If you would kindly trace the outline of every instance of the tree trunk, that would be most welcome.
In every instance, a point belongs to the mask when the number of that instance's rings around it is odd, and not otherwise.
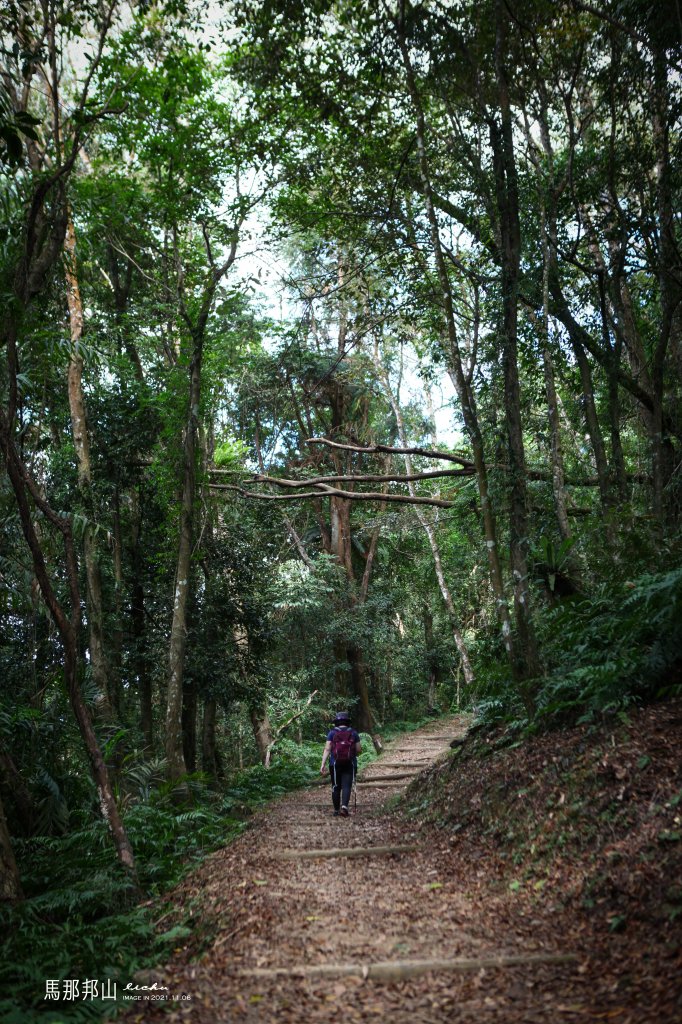
[[[422,608],[422,615],[424,630],[424,637],[428,678],[428,711],[437,709],[437,687],[440,680],[440,674],[436,655],[433,648],[433,616],[428,605],[424,604]]]
[[[371,735],[377,751],[381,748],[380,740],[375,735],[375,724],[370,705],[366,669],[363,659],[362,653],[356,645],[339,640],[336,646],[337,664],[348,664],[350,670],[349,679],[350,687],[346,683],[347,673],[342,669],[337,670],[337,689],[340,695],[350,691],[357,700],[357,728]],[[350,517],[351,502],[347,499],[330,497],[331,538],[331,552],[343,567],[350,583],[355,579],[352,563],[352,543]]]
[[[145,597],[143,577],[143,560],[140,541],[141,521],[140,494],[134,489],[132,493],[131,526],[132,564],[133,577],[131,595],[131,629],[133,640],[133,658],[134,674],[138,684],[140,707],[140,726],[145,742],[145,749],[148,755],[152,756],[154,752],[153,719],[153,699],[152,684],[146,651]]]
[[[467,685],[474,684],[474,674],[469,657],[468,650],[461,631],[458,617],[450,589],[445,576],[439,547],[434,528],[419,507],[415,506],[415,515],[426,535],[431,549],[438,585],[448,613],[448,618],[461,663]],[[407,448],[407,435],[398,398],[393,394],[385,368],[376,363],[377,369],[383,380],[385,391],[395,415],[401,446]],[[411,457],[405,454],[404,458],[407,475],[413,475],[413,466]],[[414,497],[416,493],[414,481],[408,481],[407,485],[410,496]]]
[[[549,314],[549,281],[550,253],[545,220],[544,208],[542,214],[543,272],[543,364],[550,436],[550,458],[555,512],[560,534],[563,540],[569,540],[571,533],[568,517],[565,484],[564,464],[559,412],[555,381],[554,367],[550,347]]]
[[[615,345],[611,344],[611,334],[606,294],[606,282],[607,270],[600,250],[595,242],[596,260],[599,268],[598,279],[600,312],[603,346],[609,357],[606,370],[607,378],[607,403],[611,441],[611,453],[612,483],[615,488],[615,496],[618,504],[622,504],[626,499],[627,489],[627,477],[620,433],[620,405],[618,375],[622,352],[622,340],[616,335]]]
[[[111,718],[115,710],[111,673],[104,645],[104,617],[101,574],[95,524],[95,511],[86,405],[82,385],[83,362],[82,347],[84,317],[77,273],[75,233],[72,220],[69,216],[64,244],[66,290],[70,324],[71,346],[68,373],[68,395],[73,437],[78,467],[78,485],[86,519],[83,535],[83,548],[86,571],[86,603],[89,632],[89,648],[93,679],[101,695],[99,709],[105,717]]]
[[[186,766],[188,771],[192,772],[196,770],[196,747],[197,715],[198,705],[196,684],[192,681],[185,680],[183,688],[182,728],[183,738],[183,753]]]
[[[120,495],[118,485],[116,485],[114,491],[113,524],[113,556],[115,592],[114,597],[114,624],[111,636],[111,662],[112,672],[113,702],[118,711],[119,715],[123,716],[122,666],[124,637],[123,624],[123,599],[124,585],[123,562],[123,547],[121,523]]]
[[[169,655],[169,676],[167,697],[165,746],[169,778],[175,780],[186,773],[182,736],[182,717],[183,683],[187,630],[187,616],[191,571],[191,559],[194,528],[195,472],[201,391],[201,378],[203,347],[203,332],[193,337],[193,354],[189,372],[189,391],[188,410],[183,457],[183,476],[180,525]]]
[[[262,704],[261,706],[249,706],[249,714],[257,747],[261,761],[266,767],[268,766],[272,740],[272,732],[266,708]]]
[[[527,484],[518,370],[518,300],[521,242],[516,163],[514,149],[512,118],[505,60],[507,43],[508,11],[498,2],[495,53],[495,66],[500,116],[500,126],[492,119],[490,123],[490,140],[492,149],[501,250],[502,326],[502,350],[505,410],[508,446],[510,499],[510,553],[513,581],[515,617],[519,641],[519,674],[521,679],[532,679],[540,675],[540,665],[535,634],[531,616],[527,553],[528,545]],[[532,696],[526,686],[521,690],[526,705],[532,709]]]
[[[654,397],[656,389],[648,367],[647,357],[636,319],[633,302],[625,276],[621,274],[611,287],[610,296],[615,313],[614,326],[625,352],[633,377],[650,394]],[[655,397],[651,410],[638,402],[636,408],[649,438],[652,463],[653,508],[656,519],[660,522],[662,517],[664,486],[670,474],[666,468],[670,461],[664,451],[666,447],[670,449],[670,442],[666,439],[665,445],[662,440],[662,403],[656,404]],[[613,388],[617,386],[617,382],[610,378],[610,410],[616,409],[616,401],[611,397]]]
[[[0,904],[15,903],[20,901],[24,898],[19,874],[5,817],[4,808],[0,796]]]
[[[83,700],[78,681],[80,610],[80,597],[78,585],[78,567],[69,518],[57,515],[44,500],[17,452],[4,416],[0,420],[0,436],[5,456],[7,470],[16,498],[23,533],[31,554],[35,573],[43,599],[49,610],[59,633],[64,653],[64,671],[70,703],[87,752],[98,793],[101,811],[111,831],[118,859],[137,885],[132,848],[127,836],[113,795],[107,770],[96,737],[88,709]],[[71,618],[67,616],[56,595],[50,580],[42,549],[33,523],[26,491],[27,487],[40,511],[61,534],[64,541],[66,576],[71,606]]]
[[[65,655],[65,672],[71,705],[86,747],[98,793],[101,812],[108,824],[113,836],[119,859],[128,872],[135,878],[135,867],[132,848],[124,828],[112,790],[106,766],[99,747],[88,709],[83,700],[77,677],[77,651],[76,636],[70,638]]]
[[[381,749],[380,741],[375,736],[375,724],[373,715],[370,707],[366,668],[361,651],[355,644],[347,645],[346,651],[348,662],[350,666],[351,681],[353,694],[359,699],[355,709],[356,728],[360,731],[371,735],[377,751]]]
[[[670,159],[668,69],[665,51],[655,50],[653,80],[650,88],[653,138],[656,157],[656,199],[659,236],[658,271],[661,311],[661,324],[653,355],[651,374],[653,389],[653,445],[652,457],[654,489],[654,513],[662,529],[666,518],[677,519],[680,509],[680,490],[678,485],[677,494],[669,485],[676,465],[675,452],[664,428],[664,414],[667,356],[670,351],[673,355],[673,364],[678,373],[682,373],[682,265],[677,235],[677,221],[673,196],[673,171]],[[678,426],[680,422],[679,410],[672,410]]]
[[[217,778],[219,774],[217,757],[216,738],[217,701],[213,698],[207,698],[204,703],[204,707],[202,723],[202,769],[213,778]]]
[[[33,830],[34,812],[33,801],[29,790],[20,772],[17,768],[9,752],[0,750],[0,769],[5,785],[6,792],[10,793],[14,803],[24,836],[30,836]]]
[[[332,552],[343,567],[350,583],[354,580],[354,572],[352,562],[352,543],[350,517],[351,503],[348,499],[334,497],[330,499],[331,545]]]
[[[516,675],[517,667],[508,605],[505,593],[497,540],[496,524],[490,498],[483,442],[474,396],[463,365],[458,339],[451,285],[440,239],[439,225],[434,203],[426,144],[426,123],[402,26],[396,25],[398,40],[406,73],[408,86],[416,117],[416,134],[420,177],[426,204],[432,245],[442,297],[451,365],[449,372],[457,393],[466,430],[470,440],[478,487],[491,584],[502,629],[503,640],[513,674]]]
[[[602,509],[608,521],[609,514],[613,504],[609,484],[609,470],[604,442],[595,402],[591,367],[583,346],[577,338],[571,338],[572,346],[579,369],[583,394],[583,400],[586,424],[594,458]],[[613,537],[612,529],[607,524],[607,528]]]

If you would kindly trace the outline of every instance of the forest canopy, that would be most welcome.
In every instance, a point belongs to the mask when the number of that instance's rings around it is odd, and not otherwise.
[[[21,855],[86,828],[105,828],[127,886],[137,893],[149,883],[140,869],[139,807],[158,797],[174,806],[222,786],[248,765],[286,763],[298,742],[321,741],[334,710],[350,708],[355,726],[379,745],[390,724],[466,707],[485,719],[540,730],[679,693],[682,628],[682,301],[680,120],[682,55],[679,5],[672,0],[449,0],[244,0],[239,1],[9,0],[0,14],[0,276],[2,291],[0,632],[0,860],[3,901],[23,900]]]

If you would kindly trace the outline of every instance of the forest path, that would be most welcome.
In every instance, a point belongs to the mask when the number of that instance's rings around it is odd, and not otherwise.
[[[549,1021],[542,1005],[532,1004],[532,987],[576,973],[576,963],[551,963],[552,955],[564,953],[526,935],[522,942],[512,923],[495,930],[475,899],[448,875],[449,850],[425,842],[386,806],[424,766],[431,765],[449,749],[450,740],[463,736],[469,723],[465,716],[454,716],[399,737],[360,775],[356,812],[346,819],[333,817],[328,785],[290,794],[256,815],[250,829],[232,845],[214,854],[175,891],[175,902],[192,906],[198,934],[204,933],[203,951],[197,959],[197,935],[151,978],[165,985],[179,1001],[134,1003],[126,1019],[138,1021],[244,1022],[314,1024],[342,1014],[344,1021],[389,1020],[394,1024],[437,1024],[442,1021]],[[375,849],[398,846],[411,849],[393,854]],[[520,957],[523,963],[500,965],[499,959]],[[439,961],[428,973],[423,961]],[[320,850],[318,858],[298,855]],[[498,985],[504,986],[506,998],[499,998]]]

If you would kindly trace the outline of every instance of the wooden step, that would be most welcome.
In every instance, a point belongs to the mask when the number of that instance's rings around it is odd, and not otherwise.
[[[368,780],[362,784],[363,791],[369,789],[389,789],[387,788],[396,789],[405,788],[407,783],[406,780],[399,780],[385,781],[378,781]]]
[[[384,762],[381,760],[372,763],[372,766],[377,765],[377,767],[402,769],[407,768],[416,767],[421,769],[424,766],[430,765],[434,763],[433,758],[427,758],[422,760],[418,760],[401,762]]]
[[[579,957],[574,954],[539,954],[502,955],[490,957],[377,962],[365,964],[325,964],[299,965],[289,968],[253,968],[240,971],[241,976],[260,978],[290,977],[321,978],[352,976],[383,981],[396,981],[433,972],[462,972],[514,967],[521,965],[531,966],[535,964],[564,964],[578,961]]]
[[[391,846],[351,847],[324,849],[285,849],[271,855],[274,859],[292,860],[307,859],[342,858],[355,858],[391,855],[414,852],[419,848],[414,845],[395,845]]]
[[[357,781],[359,785],[367,785],[374,782],[383,781],[390,781],[415,778],[420,772],[410,772],[400,773],[396,772],[395,774],[391,774],[377,775],[365,778],[358,777]]]

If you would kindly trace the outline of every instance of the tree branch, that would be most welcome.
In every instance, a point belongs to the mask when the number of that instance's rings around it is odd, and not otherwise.
[[[316,688],[309,696],[304,705],[285,722],[277,728],[272,740],[267,747],[264,762],[264,767],[269,768],[272,752],[281,735],[292,723],[303,715],[319,691]]]
[[[379,444],[368,446],[364,446],[356,444],[336,442],[326,438],[311,438],[306,440],[306,444],[311,445],[317,444],[339,449],[369,454],[384,454],[415,455],[429,458],[455,462],[474,471],[474,463],[470,460],[456,454],[418,447],[408,448],[402,448]]]
[[[429,497],[385,494],[381,492],[347,491],[319,484],[318,490],[289,494],[270,494],[248,490],[237,485],[229,484],[209,484],[212,490],[232,490],[239,494],[243,497],[269,501],[297,501],[328,496],[342,498],[354,501],[383,501],[407,504],[422,504],[451,509],[455,502]]]
[[[406,475],[397,473],[384,475],[378,474],[347,474],[313,477],[297,480],[282,478],[261,474],[253,476],[249,482],[254,483],[267,483],[286,488],[301,488],[339,482],[350,482],[404,483],[434,478],[451,477],[470,477],[473,473],[473,469],[466,467],[461,469],[428,471]],[[210,470],[211,473],[228,475],[240,472],[229,470]]]

